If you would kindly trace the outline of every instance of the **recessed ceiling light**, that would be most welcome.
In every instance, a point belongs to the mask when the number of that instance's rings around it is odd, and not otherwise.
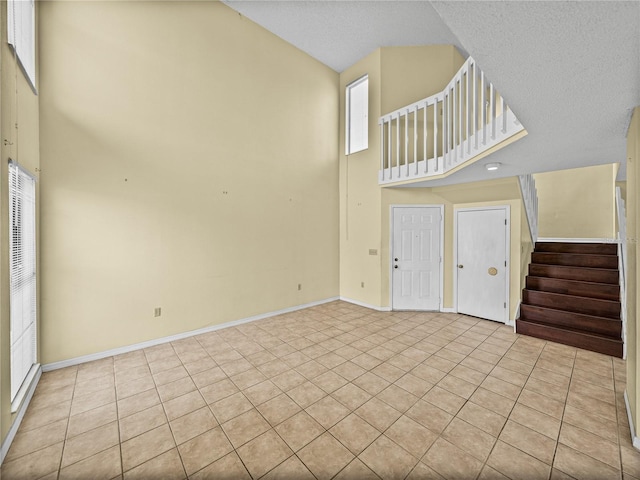
[[[501,166],[501,163],[497,162],[493,163],[489,163],[485,165],[486,170],[489,171],[494,171],[498,170]]]

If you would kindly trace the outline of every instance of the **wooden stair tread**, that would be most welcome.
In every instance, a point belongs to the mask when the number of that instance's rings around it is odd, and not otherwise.
[[[539,277],[554,278],[558,278],[570,280],[589,281],[596,283],[605,283],[613,285],[619,285],[619,273],[617,269],[605,269],[589,267],[568,266],[544,264],[538,264],[532,262],[529,266],[529,275]]]
[[[520,310],[520,317],[516,321],[516,331],[523,334],[615,356],[621,357],[623,349],[620,292],[619,281],[618,244],[601,243],[537,242],[530,262]]]
[[[542,252],[584,253],[589,254],[589,253],[604,254],[617,255],[618,247],[616,243],[608,243],[562,242],[537,242],[535,245],[535,251]]]
[[[614,269],[618,269],[618,260],[617,255],[585,254],[575,253],[543,252],[539,252],[533,251],[531,261],[534,263],[552,265],[573,266],[593,268]]]
[[[516,332],[521,334],[530,335],[535,337],[597,352],[621,358],[623,351],[623,344],[622,339],[614,339],[607,336],[600,335],[593,333],[588,333],[568,328],[557,328],[550,325],[531,322],[519,318],[516,322]]]
[[[586,296],[592,298],[596,298],[617,301],[620,297],[620,288],[619,284],[613,284],[580,280],[528,275],[526,279],[526,289],[533,290],[579,296]]]
[[[604,317],[553,309],[548,307],[534,305],[522,304],[521,307],[520,320],[554,326],[558,328],[566,328],[587,333],[594,333],[614,338],[621,338],[622,328],[622,321],[618,319]]]
[[[621,305],[619,301],[615,301],[585,297],[548,292],[524,289],[523,294],[523,303],[530,305],[534,305],[545,306],[557,310],[568,311],[609,318],[620,318]]]

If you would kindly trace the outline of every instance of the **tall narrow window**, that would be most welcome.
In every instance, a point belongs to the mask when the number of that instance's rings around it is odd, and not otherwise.
[[[346,91],[346,153],[347,155],[361,151],[368,148],[368,76],[366,75],[347,86]]]
[[[9,172],[10,282],[10,311],[11,401],[19,403],[35,371],[36,357],[36,224],[35,179],[18,165],[12,162],[9,166]]]
[[[13,46],[18,59],[26,76],[35,90],[35,0],[7,0],[8,38],[8,43]]]

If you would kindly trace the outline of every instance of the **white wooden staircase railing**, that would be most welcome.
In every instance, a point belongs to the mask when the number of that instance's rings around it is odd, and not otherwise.
[[[526,214],[533,246],[537,242],[538,236],[538,202],[537,191],[535,185],[535,180],[531,174],[518,176],[519,183]]]
[[[627,254],[626,211],[625,206],[625,202],[622,197],[620,187],[616,187],[616,201],[618,225],[618,250],[619,272],[620,293],[622,329],[623,351],[623,359],[626,359],[627,346],[626,341],[626,325],[627,321],[626,306]]]
[[[486,78],[473,59],[469,57],[443,91],[380,117],[380,159],[379,184],[383,184],[442,175],[452,170],[524,130],[524,128],[491,83]]]

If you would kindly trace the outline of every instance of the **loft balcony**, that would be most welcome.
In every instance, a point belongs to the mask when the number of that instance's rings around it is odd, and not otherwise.
[[[378,180],[380,185],[389,186],[444,177],[470,164],[526,135],[526,131],[504,99],[487,79],[473,59],[469,57],[443,91],[382,116],[379,120],[380,134],[380,167]]]

